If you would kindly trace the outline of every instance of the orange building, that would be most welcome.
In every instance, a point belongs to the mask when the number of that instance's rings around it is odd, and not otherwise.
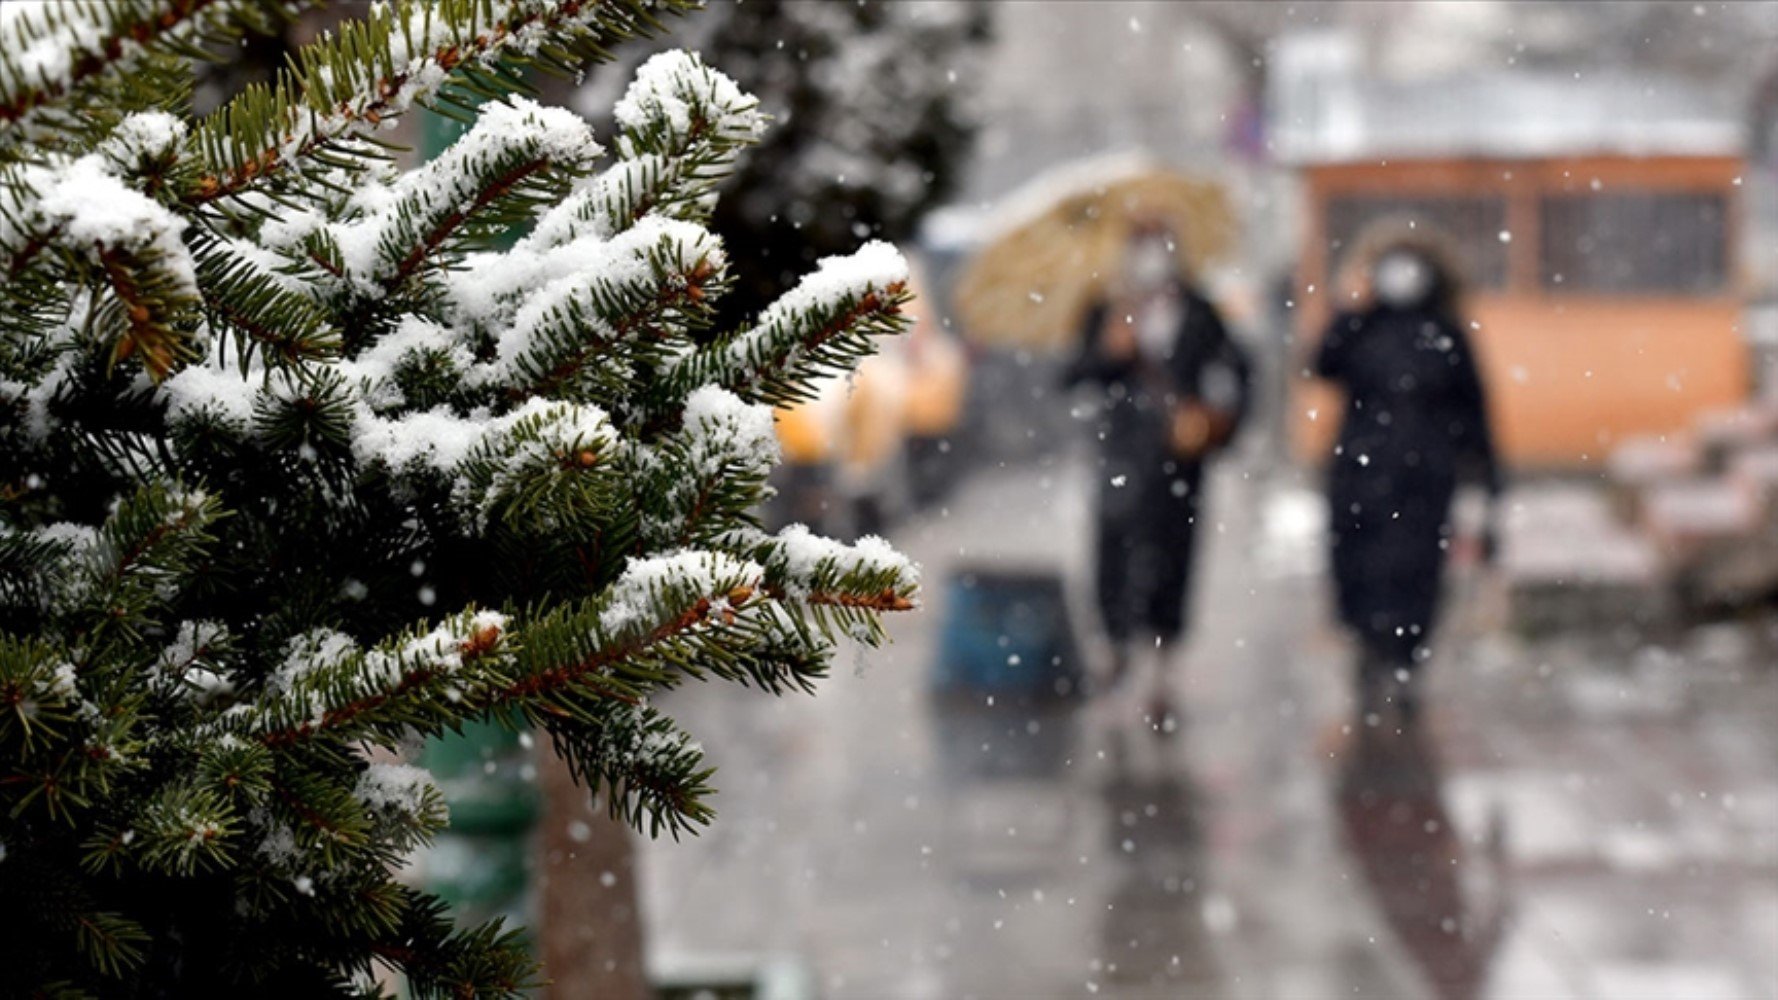
[[[1737,269],[1737,197],[1742,171],[1737,123],[1701,108],[1683,88],[1594,80],[1586,87],[1566,76],[1499,74],[1411,87],[1349,81],[1331,108],[1322,92],[1322,134],[1300,117],[1288,153],[1302,172],[1305,215],[1295,296],[1298,339],[1306,352],[1338,307],[1343,259],[1360,230],[1381,217],[1409,220],[1450,240],[1466,284],[1465,312],[1488,385],[1498,440],[1507,459],[1519,467],[1593,467],[1624,437],[1684,429],[1700,411],[1735,405],[1749,396],[1750,380]],[[1292,388],[1293,442],[1303,458],[1323,453],[1337,422],[1339,400],[1325,387],[1303,380]]]

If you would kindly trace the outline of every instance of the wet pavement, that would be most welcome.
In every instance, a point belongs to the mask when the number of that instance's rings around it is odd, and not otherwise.
[[[895,622],[888,650],[843,661],[817,697],[778,699],[709,684],[674,694],[667,706],[704,744],[719,769],[716,825],[697,839],[648,845],[641,862],[651,951],[664,966],[721,956],[790,957],[808,968],[814,993],[831,998],[1109,997],[1772,998],[1778,991],[1778,690],[1769,624],[1711,627],[1655,644],[1609,636],[1518,642],[1488,616],[1479,586],[1457,584],[1471,599],[1451,614],[1420,726],[1405,733],[1351,719],[1343,642],[1327,622],[1313,496],[1291,479],[1231,465],[1216,475],[1184,680],[1184,729],[1163,740],[1098,710],[929,695],[947,575],[961,567],[1056,568],[1085,581],[1088,489],[1083,466],[1060,460],[979,474],[957,497],[895,532],[895,541],[926,566],[928,606]]]

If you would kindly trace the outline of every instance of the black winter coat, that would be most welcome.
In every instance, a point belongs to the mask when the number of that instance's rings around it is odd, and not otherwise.
[[[1438,604],[1440,579],[1450,536],[1449,511],[1457,482],[1469,478],[1497,491],[1499,480],[1483,388],[1467,337],[1457,322],[1433,306],[1400,309],[1380,306],[1364,312],[1337,316],[1324,335],[1316,367],[1320,376],[1344,387],[1347,401],[1328,475],[1334,573],[1342,621],[1357,631],[1371,652],[1406,667],[1429,639]]]
[[[1197,293],[1182,287],[1180,326],[1165,357],[1110,360],[1103,356],[1099,343],[1109,308],[1102,303],[1089,310],[1082,333],[1080,352],[1064,373],[1067,385],[1094,384],[1106,393],[1098,429],[1097,596],[1106,630],[1113,639],[1177,636],[1184,628],[1184,595],[1188,591],[1196,524],[1201,512],[1202,460],[1176,457],[1169,442],[1173,403],[1203,397],[1210,379],[1226,379],[1234,391],[1237,426],[1247,404],[1251,365],[1245,352],[1229,335],[1213,305]]]

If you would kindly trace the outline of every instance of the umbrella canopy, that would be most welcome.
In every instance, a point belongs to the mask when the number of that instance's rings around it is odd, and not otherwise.
[[[1086,309],[1118,274],[1127,238],[1133,226],[1160,222],[1177,235],[1180,266],[1189,272],[1228,255],[1236,243],[1237,223],[1223,187],[1215,182],[1145,165],[1128,164],[1089,180],[1076,173],[1065,184],[1042,180],[1014,201],[1039,203],[994,235],[970,261],[956,289],[955,302],[966,336],[974,342],[1045,349],[1067,346],[1076,337]]]

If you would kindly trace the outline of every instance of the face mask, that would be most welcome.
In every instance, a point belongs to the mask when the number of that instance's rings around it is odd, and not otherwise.
[[[1130,248],[1126,264],[1127,274],[1132,284],[1141,289],[1154,289],[1169,283],[1174,279],[1177,270],[1175,256],[1164,240],[1146,240]]]
[[[1433,280],[1431,268],[1425,260],[1413,253],[1394,252],[1385,255],[1375,266],[1373,277],[1373,287],[1376,297],[1382,304],[1396,308],[1404,308],[1421,304],[1430,296]]]

